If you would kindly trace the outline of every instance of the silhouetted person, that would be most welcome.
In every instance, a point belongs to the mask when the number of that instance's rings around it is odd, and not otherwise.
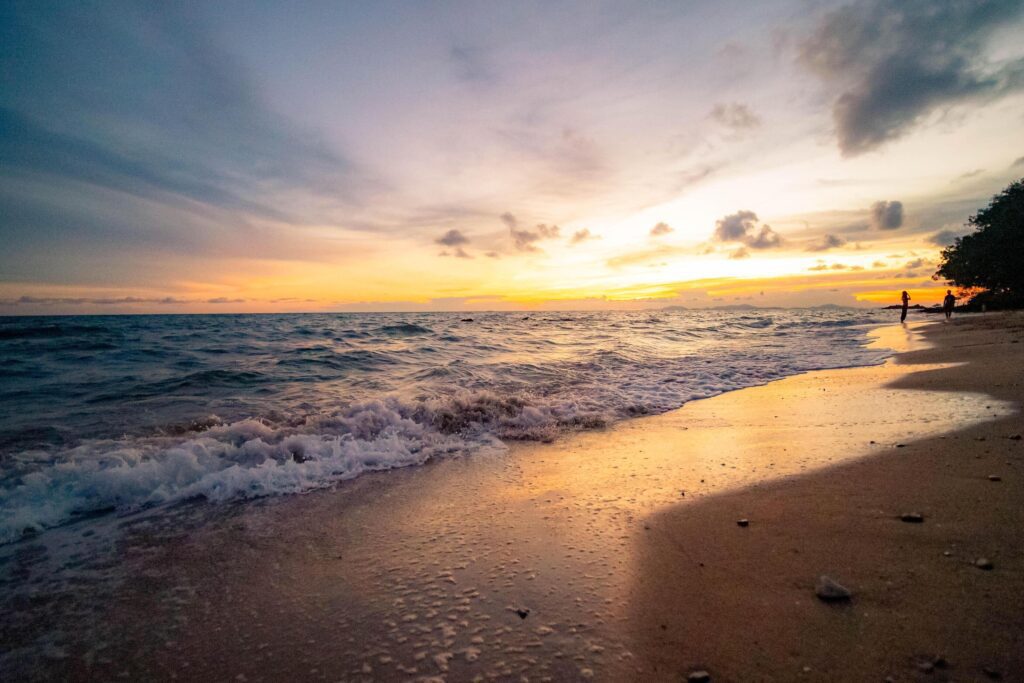
[[[950,319],[955,306],[956,298],[951,292],[951,290],[947,290],[947,293],[943,301],[943,309],[946,319]]]
[[[901,295],[902,304],[901,317],[901,323],[905,322],[908,310],[910,298],[908,293],[905,289]]]

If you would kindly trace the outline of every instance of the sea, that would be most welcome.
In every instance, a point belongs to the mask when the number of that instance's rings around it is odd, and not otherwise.
[[[881,310],[828,309],[676,310],[635,312],[443,313],[68,316],[0,318],[0,543],[10,543],[77,520],[173,505],[186,500],[221,502],[300,493],[328,487],[365,473],[419,465],[438,458],[469,457],[486,450],[500,453],[514,440],[552,441],[577,430],[603,429],[619,421],[676,409],[686,403],[810,370],[881,364],[890,352],[869,345],[869,331],[892,317]]]

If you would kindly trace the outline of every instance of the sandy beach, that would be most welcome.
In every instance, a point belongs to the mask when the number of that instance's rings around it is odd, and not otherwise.
[[[986,315],[880,330],[878,343],[902,352],[883,366],[813,372],[687,404],[677,411],[542,443],[514,444],[506,451],[434,462],[422,467],[362,477],[332,490],[241,504],[180,506],[176,513],[110,520],[120,531],[108,547],[78,561],[75,574],[53,568],[76,546],[74,524],[5,550],[6,581],[22,582],[23,596],[5,603],[3,666],[21,679],[127,680],[684,680],[695,671],[707,671],[713,681],[790,680],[1021,680],[1024,675],[1024,491],[1021,405],[1024,390],[1024,315]],[[815,583],[824,573],[852,591],[851,600],[828,605],[815,597]],[[904,513],[921,514],[920,524],[900,521]]]

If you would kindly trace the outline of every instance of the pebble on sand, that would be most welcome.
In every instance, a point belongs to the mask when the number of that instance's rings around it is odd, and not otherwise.
[[[994,564],[986,558],[982,557],[977,559],[974,564],[974,566],[985,571],[994,569]]]
[[[741,527],[748,527],[749,525],[749,520],[745,518],[737,520],[737,525]]]
[[[908,512],[900,515],[901,521],[909,523],[921,523],[925,520],[922,514],[914,512]]]
[[[988,479],[993,482],[997,482],[1001,481],[1001,476],[992,474],[993,475],[988,475]]]
[[[690,673],[687,678],[688,683],[708,683],[712,680],[710,675],[707,671],[699,670]]]
[[[819,578],[815,588],[815,592],[818,598],[827,602],[836,602],[849,600],[852,596],[852,592],[827,575],[822,575]]]

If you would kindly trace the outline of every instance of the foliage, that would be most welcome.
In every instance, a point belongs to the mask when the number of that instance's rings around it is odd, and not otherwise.
[[[968,219],[968,224],[977,229],[973,233],[956,239],[955,243],[942,251],[940,265],[935,277],[944,279],[960,287],[984,290],[972,298],[972,304],[985,303],[989,308],[1018,307],[1024,304],[1024,200],[1024,178],[1014,182],[993,198],[989,205]]]

